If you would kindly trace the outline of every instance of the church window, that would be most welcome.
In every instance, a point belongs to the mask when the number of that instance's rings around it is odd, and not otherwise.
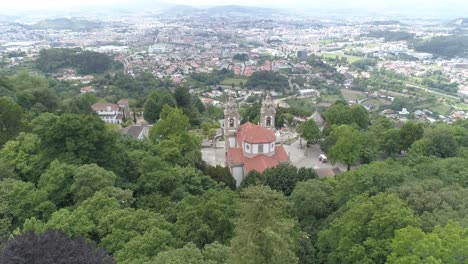
[[[266,126],[271,126],[271,117],[267,117],[266,120]]]
[[[263,153],[263,147],[264,145],[263,144],[259,144],[258,147],[258,151],[259,153]]]
[[[229,120],[229,127],[234,127],[234,119],[232,118],[230,119]]]

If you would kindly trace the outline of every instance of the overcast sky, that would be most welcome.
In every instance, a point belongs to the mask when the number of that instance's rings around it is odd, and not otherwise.
[[[195,0],[103,0],[0,0],[2,9],[26,10],[65,9],[85,7],[100,5],[112,6],[124,4],[133,4],[137,2],[145,2],[149,3],[162,2],[174,4],[214,6],[215,5],[244,5],[264,7],[301,8],[345,8],[386,9],[427,9],[464,10],[468,12],[468,0]]]

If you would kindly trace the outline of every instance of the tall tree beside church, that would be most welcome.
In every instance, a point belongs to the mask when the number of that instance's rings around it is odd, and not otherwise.
[[[331,137],[335,137],[337,140],[335,144],[330,148],[329,152],[330,160],[334,163],[338,161],[345,163],[349,172],[350,166],[355,164],[359,161],[360,155],[365,143],[365,139],[361,133],[355,129],[347,125],[343,125],[334,128],[330,136]]]
[[[288,206],[288,200],[280,193],[272,190],[265,186],[254,186],[246,189],[241,192],[240,207],[240,216],[238,220],[234,231],[235,235],[231,241],[231,248],[227,263],[230,264],[250,264],[267,263],[272,264],[297,263],[298,259],[294,253],[295,245],[293,230],[296,223],[288,214],[287,210]]]
[[[316,144],[321,137],[321,132],[318,126],[313,119],[310,119],[299,125],[298,130],[298,131],[302,138],[304,138],[307,142],[308,143],[312,144]]]

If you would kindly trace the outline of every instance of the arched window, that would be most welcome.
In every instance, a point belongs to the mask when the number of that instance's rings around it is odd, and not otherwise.
[[[271,126],[271,117],[267,117],[266,120],[266,126]]]
[[[229,127],[232,127],[230,128],[234,127],[234,120],[235,119],[231,118],[229,120]]]

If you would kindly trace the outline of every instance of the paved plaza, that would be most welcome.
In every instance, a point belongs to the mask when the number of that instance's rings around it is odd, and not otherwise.
[[[323,163],[318,159],[319,155],[323,153],[320,149],[319,145],[311,145],[305,149],[305,144],[301,144],[300,140],[296,140],[290,145],[284,144],[284,147],[290,158],[291,164],[297,167],[303,167],[316,169],[323,168],[328,168],[339,167],[342,171],[346,171],[346,166],[339,164],[332,165],[331,163]],[[202,155],[203,160],[212,165],[218,165],[225,166],[224,141],[217,141],[217,148],[209,147],[205,147],[201,149]]]

